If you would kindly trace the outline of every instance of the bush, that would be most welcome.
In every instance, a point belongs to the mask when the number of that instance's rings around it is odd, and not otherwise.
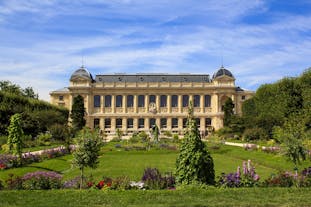
[[[0,135],[0,146],[7,143],[7,136],[2,135],[1,137]]]
[[[62,176],[59,174],[54,172],[50,172],[38,171],[36,172],[28,173],[24,175],[22,179],[23,181],[23,189],[30,190],[40,190],[55,189],[59,189],[62,187],[61,182]]]
[[[131,187],[130,183],[130,178],[127,176],[121,176],[119,177],[118,177],[112,180],[111,187],[111,189],[116,190],[129,190]]]
[[[68,130],[66,125],[56,124],[52,125],[49,129],[50,133],[51,133],[52,137],[54,140],[58,140],[65,141],[68,135]]]
[[[246,129],[243,135],[243,140],[249,142],[247,141],[260,140],[267,140],[268,136],[265,131],[261,128],[252,128],[250,129]]]
[[[146,168],[142,177],[142,181],[144,182],[144,186],[148,188],[149,189],[164,189],[171,188],[175,186],[175,179],[172,174],[167,175],[162,177],[161,173],[160,172],[157,168]]]
[[[44,133],[40,133],[37,137],[37,143],[41,146],[48,146],[52,143],[51,142],[52,135],[48,132]]]
[[[282,172],[276,175],[273,175],[269,178],[264,181],[263,185],[267,187],[291,187],[293,186],[295,182],[294,177],[291,173],[287,172]]]
[[[22,177],[18,176],[16,176],[13,174],[9,174],[9,178],[5,181],[8,189],[11,190],[19,190],[23,189],[22,183],[23,183]]]
[[[137,134],[134,134],[130,137],[129,142],[132,143],[138,143],[142,140],[141,139]]]
[[[172,137],[172,133],[169,131],[164,131],[164,136],[170,138]]]

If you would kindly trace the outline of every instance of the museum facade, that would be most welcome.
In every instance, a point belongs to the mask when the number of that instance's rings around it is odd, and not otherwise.
[[[96,75],[95,80],[86,68],[82,66],[71,75],[69,87],[50,92],[51,103],[57,105],[66,107],[70,110],[75,96],[80,95],[84,98],[86,125],[91,128],[98,128],[103,131],[109,136],[115,136],[117,130],[121,130],[124,135],[130,135],[136,132],[144,131],[148,133],[153,126],[157,125],[162,133],[166,130],[176,134],[183,135],[186,124],[189,103],[192,102],[194,114],[201,134],[205,136],[212,130],[217,130],[223,126],[223,113],[222,108],[225,102],[230,97],[234,103],[234,112],[240,115],[243,101],[253,96],[254,92],[245,90],[235,85],[235,79],[230,71],[222,67],[211,77],[207,74],[160,74],[156,73],[136,74],[125,74],[121,73],[102,75]]]

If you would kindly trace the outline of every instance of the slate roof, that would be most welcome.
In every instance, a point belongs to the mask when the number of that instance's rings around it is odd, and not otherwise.
[[[152,73],[148,74],[122,74],[102,75],[96,75],[95,81],[98,82],[211,82],[211,80],[208,74],[155,74]]]

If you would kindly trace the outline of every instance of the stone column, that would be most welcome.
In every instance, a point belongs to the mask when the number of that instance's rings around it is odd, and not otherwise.
[[[193,105],[193,95],[189,95],[189,106],[191,101]]]
[[[124,95],[122,97],[122,103],[123,113],[127,113],[126,112],[127,107],[126,98],[128,96]]]
[[[104,113],[104,97],[102,94],[100,97],[100,113]]]
[[[133,95],[134,103],[134,113],[137,113],[138,111],[138,95]]]
[[[182,111],[182,95],[178,95],[178,112],[181,113]]]
[[[178,118],[178,128],[179,134],[182,134],[183,128],[183,118]]]
[[[104,118],[102,116],[100,119],[100,127],[99,125],[100,130],[104,130]]]
[[[171,98],[172,96],[171,95],[167,95],[167,105],[168,113],[171,113]]]
[[[145,112],[148,113],[149,113],[149,95],[145,95]]]
[[[115,133],[116,131],[116,118],[111,118],[111,133]]]
[[[212,112],[214,113],[218,113],[219,111],[219,101],[218,94],[212,94],[211,98],[211,102]]]
[[[145,130],[148,131],[149,131],[149,121],[150,119],[149,118],[145,118]]]
[[[138,118],[133,118],[133,130],[136,131],[138,130]]]
[[[122,132],[125,133],[127,132],[127,118],[122,118]]]
[[[203,113],[204,113],[204,108],[205,110],[204,103],[204,95],[200,95],[200,112]]]
[[[160,111],[160,95],[156,95],[156,108],[159,113]]]
[[[115,95],[111,95],[111,103],[112,113],[115,113],[116,109],[116,104],[115,97],[116,99]]]
[[[172,123],[172,118],[167,118],[167,130],[171,130],[172,129],[172,125],[171,127]]]

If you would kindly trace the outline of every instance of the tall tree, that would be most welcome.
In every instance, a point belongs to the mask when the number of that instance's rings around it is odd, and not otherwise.
[[[190,103],[188,116],[187,123],[187,130],[184,136],[184,138],[181,144],[180,151],[176,161],[176,170],[177,182],[184,184],[189,184],[197,182],[207,184],[214,184],[215,176],[214,165],[213,160],[205,145],[201,139],[199,131],[194,118],[193,117],[193,109],[191,101]]]
[[[84,119],[85,113],[84,100],[82,96],[80,95],[79,95],[75,97],[74,96],[73,103],[70,117],[72,120],[72,126],[75,132],[79,131],[80,130],[85,126],[86,122],[85,117]]]
[[[224,113],[224,117],[223,122],[224,120],[224,126],[229,126],[232,118],[234,114],[233,108],[234,110],[234,105],[232,99],[230,98],[228,98],[225,102],[223,109]]]
[[[16,155],[20,158],[18,159],[21,160],[22,150],[22,142],[23,132],[21,124],[21,114],[14,114],[12,117],[11,115],[10,124],[8,128],[8,138],[7,142],[9,146],[9,150],[14,152],[12,153]]]
[[[13,84],[9,81],[0,81],[0,90],[5,92],[12,93],[17,95],[21,95],[22,93],[20,86],[19,86],[15,84]]]
[[[102,141],[99,136],[99,135],[98,131],[89,131],[91,130],[87,128],[83,128],[85,129],[81,130],[76,140],[76,148],[74,152],[73,153],[73,164],[79,168],[80,170],[81,177],[80,184],[80,190],[83,186],[84,172],[84,168],[87,167],[96,168],[98,164],[98,159],[100,148]]]
[[[37,99],[39,98],[38,94],[35,93],[32,87],[28,87],[22,90],[24,96],[30,98]]]

